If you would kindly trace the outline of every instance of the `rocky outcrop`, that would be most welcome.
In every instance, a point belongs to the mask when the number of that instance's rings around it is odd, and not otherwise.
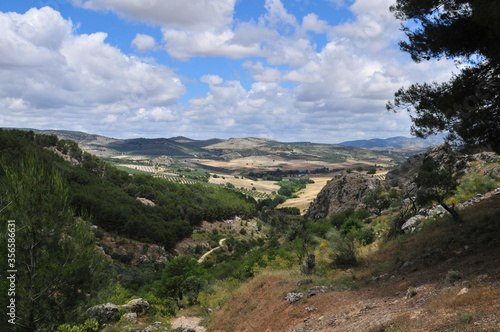
[[[420,167],[425,159],[430,158],[438,162],[442,165],[448,165],[451,163],[455,163],[455,169],[463,169],[467,164],[471,157],[466,155],[460,155],[453,152],[451,146],[446,144],[431,147],[425,152],[411,156],[399,167],[387,173],[385,180],[392,186],[406,187],[411,184],[417,174]]]
[[[475,171],[489,164],[493,165],[492,169],[487,169],[487,172],[494,172],[498,173],[499,169],[498,165],[499,155],[493,152],[484,152],[473,154],[460,154],[454,153],[449,145],[444,144],[429,148],[426,152],[410,156],[401,167],[395,169],[387,173],[385,179],[393,187],[398,186],[402,188],[410,186],[417,174],[419,169],[422,164],[424,159],[431,158],[443,165],[449,165],[450,163],[454,163],[455,171],[462,170],[466,172],[471,171]],[[475,166],[471,167],[474,162]]]
[[[380,180],[361,173],[343,173],[336,176],[326,184],[326,185],[320,192],[315,200],[311,204],[306,214],[306,218],[310,220],[316,220],[330,217],[334,214],[347,210],[349,208],[356,208],[361,207],[363,198],[374,188],[381,186]]]
[[[288,293],[285,297],[285,301],[290,304],[294,303],[298,301],[304,297],[303,293]]]
[[[434,205],[428,209],[422,209],[418,211],[418,214],[410,218],[401,226],[401,230],[406,233],[411,233],[417,230],[419,225],[423,223],[427,220],[437,218],[442,218],[447,212],[442,206],[438,205]],[[500,195],[500,187],[492,191],[484,194],[484,195],[478,193],[475,197],[457,205],[456,208],[459,211],[476,204],[482,201],[495,195]]]
[[[126,304],[119,307],[133,313],[135,313],[141,315],[145,314],[149,309],[150,308],[150,304],[146,301],[141,298],[137,299],[133,299]]]
[[[120,309],[126,310],[125,319],[132,322],[137,321],[137,316],[145,314],[150,308],[150,304],[146,301],[141,298],[130,301],[126,304],[120,306],[110,303],[93,306],[86,311],[88,317],[95,319],[100,323],[107,323],[120,320],[120,318],[118,314]]]
[[[174,160],[170,157],[163,155],[158,157],[157,157],[152,160],[153,163],[157,165],[161,165],[168,166],[172,165],[174,162]]]
[[[110,303],[105,304],[97,305],[87,309],[86,313],[90,318],[95,319],[100,323],[107,323],[113,321],[115,321],[119,319],[116,314],[118,313],[118,306],[114,304]]]

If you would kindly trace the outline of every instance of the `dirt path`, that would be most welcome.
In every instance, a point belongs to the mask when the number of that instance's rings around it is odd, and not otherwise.
[[[207,331],[205,327],[199,325],[200,322],[202,318],[200,317],[188,317],[182,316],[180,317],[176,317],[172,322],[172,326],[173,330],[177,329],[179,327],[184,326],[188,326],[195,329],[196,332],[205,332]]]
[[[222,247],[223,244],[226,239],[226,238],[219,240],[219,246],[215,248],[214,248],[202,255],[198,261],[198,263],[202,263],[208,255],[209,255],[216,250],[217,250]]]

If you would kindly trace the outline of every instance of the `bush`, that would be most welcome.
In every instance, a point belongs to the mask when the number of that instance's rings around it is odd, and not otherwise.
[[[355,247],[353,240],[349,237],[344,235],[338,231],[333,229],[326,234],[327,239],[329,240],[330,254],[332,258],[332,265],[337,268],[352,267],[357,265],[357,261]]]
[[[346,235],[349,234],[356,234],[359,230],[363,228],[363,224],[360,220],[353,216],[351,216],[341,225],[340,229],[342,234]]]
[[[355,235],[357,240],[358,239],[362,246],[363,245],[367,245],[373,243],[375,239],[375,234],[372,228],[362,228],[364,229],[360,229]]]
[[[296,207],[286,207],[278,209],[278,210],[290,215],[300,215],[300,209]]]
[[[500,179],[493,174],[489,174],[484,176],[477,174],[471,176],[463,179],[457,188],[454,195],[451,199],[451,203],[458,203],[466,201],[471,198],[472,198],[478,194],[483,194],[493,190],[499,185]]]
[[[459,271],[452,270],[448,271],[446,276],[446,280],[453,283],[454,282],[458,280],[462,279],[462,276],[460,271]]]

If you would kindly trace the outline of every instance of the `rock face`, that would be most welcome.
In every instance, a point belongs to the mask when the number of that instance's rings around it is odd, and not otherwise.
[[[311,204],[306,214],[306,218],[310,220],[316,220],[330,217],[334,214],[347,210],[349,208],[356,208],[362,206],[362,199],[374,188],[381,186],[380,181],[365,174],[357,173],[343,173],[336,176],[326,184],[326,185],[320,192],[315,200]]]

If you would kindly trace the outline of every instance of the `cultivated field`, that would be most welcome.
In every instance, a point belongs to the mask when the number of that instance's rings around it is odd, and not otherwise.
[[[256,189],[255,191],[261,192],[266,194],[270,194],[274,191],[277,192],[280,187],[276,185],[276,181],[255,181],[245,178],[240,177],[236,178],[235,176],[218,174],[218,178],[210,177],[209,183],[224,185],[228,183],[233,184],[237,188],[242,188],[252,191],[252,187]]]

